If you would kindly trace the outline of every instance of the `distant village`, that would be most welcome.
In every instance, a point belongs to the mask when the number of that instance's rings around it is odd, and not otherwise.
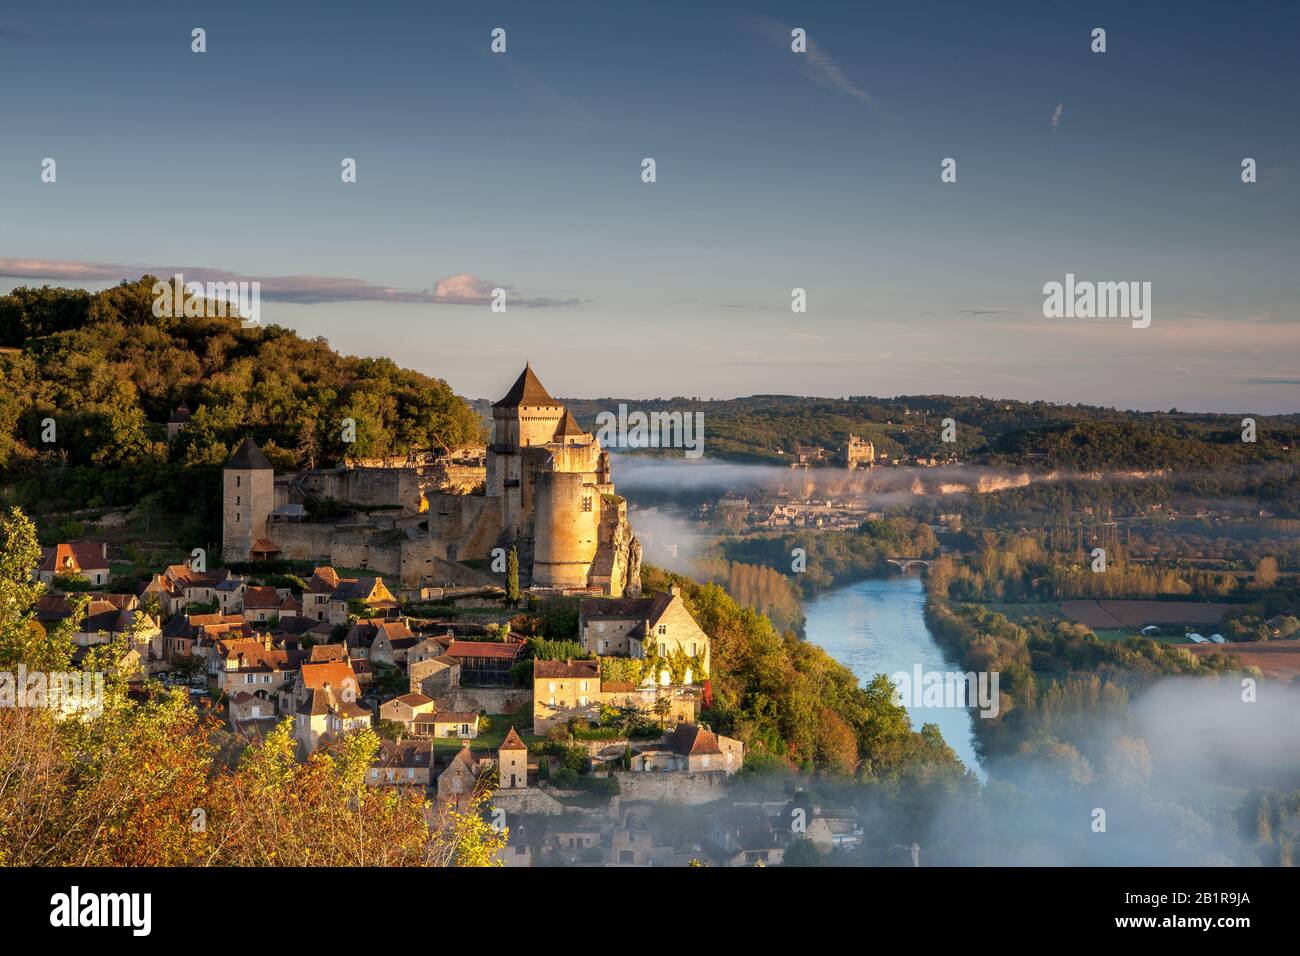
[[[779,864],[792,837],[805,836],[826,854],[856,847],[863,833],[855,818],[799,804],[796,798],[737,801],[727,785],[744,763],[744,745],[700,722],[711,701],[712,644],[675,589],[641,595],[638,546],[613,487],[606,455],[527,370],[494,411],[494,440],[481,456],[352,466],[280,479],[250,437],[223,470],[223,563],[209,570],[202,558],[159,568],[132,592],[116,593],[107,543],[81,540],[47,546],[33,575],[49,587],[39,599],[38,619],[48,627],[75,616],[76,658],[106,643],[122,649],[118,667],[140,694],[149,680],[182,689],[223,719],[236,740],[254,741],[288,718],[302,760],[350,731],[372,727],[383,740],[366,780],[371,786],[418,788],[437,813],[474,808],[509,832],[504,864],[717,865]],[[562,598],[577,604],[577,635],[562,658],[542,652],[512,625],[519,612],[496,576],[457,563],[508,539],[523,559],[522,602]],[[335,488],[370,489],[369,498],[313,519],[326,480]],[[689,830],[655,824],[665,807],[696,808],[701,826]],[[285,582],[286,550],[294,561],[313,558],[298,587]],[[378,489],[392,489],[397,500],[381,502]],[[184,428],[183,409],[170,425]]]

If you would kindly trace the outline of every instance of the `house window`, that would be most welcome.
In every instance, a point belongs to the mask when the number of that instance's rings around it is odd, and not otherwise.
[[[237,506],[241,504],[241,500],[240,496],[239,497],[237,494],[235,502]]]
[[[588,703],[588,698],[584,695],[579,698],[579,705],[585,707]]]
[[[235,522],[238,523],[240,522],[240,514],[237,512],[235,516]]]
[[[689,656],[695,657],[697,653],[697,644],[693,642],[689,644]]]
[[[667,632],[667,626],[661,623],[658,627],[658,633],[661,635],[665,635]]]
[[[549,683],[548,691],[552,694],[554,694],[556,690],[556,683],[553,681]]]
[[[246,675],[245,683],[250,684],[254,683],[255,679],[255,675],[251,674]]]
[[[236,478],[236,487],[239,487],[241,483],[241,477],[237,475]]]
[[[586,692],[588,688],[588,682],[584,680],[585,681],[580,681],[580,686],[579,688],[581,692]]]
[[[582,501],[582,512],[592,512],[592,498],[589,496],[585,496]]]
[[[666,644],[662,642],[658,644],[658,656],[662,657],[666,656]]]
[[[710,758],[707,754],[702,757],[702,765],[704,768],[708,768],[710,764]]]

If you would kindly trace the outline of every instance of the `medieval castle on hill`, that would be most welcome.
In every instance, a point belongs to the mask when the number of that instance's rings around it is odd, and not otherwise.
[[[492,444],[392,459],[362,461],[278,476],[251,437],[244,441],[223,470],[223,556],[227,562],[274,558],[367,569],[395,578],[405,587],[474,584],[484,579],[457,561],[490,558],[495,548],[519,547],[521,574],[533,588],[598,592],[618,597],[638,591],[641,549],[628,521],[625,501],[614,493],[608,453],[542,385],[528,365],[505,396],[493,405]]]

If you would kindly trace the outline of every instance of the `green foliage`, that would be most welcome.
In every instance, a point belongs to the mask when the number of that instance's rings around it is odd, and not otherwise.
[[[512,546],[507,554],[507,573],[506,596],[507,600],[511,606],[517,605],[521,596],[519,577],[519,561],[517,548]]]
[[[20,288],[0,299],[0,341],[23,350],[0,359],[0,467],[21,447],[27,457],[44,451],[39,439],[41,418],[54,417],[68,465],[121,465],[172,462],[187,466],[220,466],[246,434],[253,433],[272,464],[308,466],[355,457],[374,457],[479,440],[483,427],[470,408],[441,381],[399,367],[389,359],[343,357],[332,351],[323,339],[305,340],[277,325],[242,328],[238,318],[157,318],[152,313],[154,277],[147,276],[92,295],[77,290]],[[162,423],[182,400],[194,411],[180,437],[169,446]],[[339,423],[344,417],[357,420],[356,443],[345,445]]]
[[[800,640],[792,633],[778,634],[767,618],[737,604],[723,589],[645,567],[642,585],[651,592],[678,583],[685,603],[711,641],[713,706],[708,713],[714,730],[743,740],[748,751],[769,754],[789,766],[840,774],[847,772],[859,779],[888,782],[915,775],[960,778],[965,770],[937,732],[915,731],[905,710],[893,702],[893,689],[882,674],[862,688],[854,674],[816,646]]]

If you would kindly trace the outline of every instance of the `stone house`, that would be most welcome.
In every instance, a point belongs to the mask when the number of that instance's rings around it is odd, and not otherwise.
[[[52,584],[55,577],[74,575],[86,578],[92,586],[98,587],[108,584],[110,576],[106,542],[72,542],[42,548],[42,560],[35,573],[36,578],[44,584]]]
[[[366,776],[366,784],[374,786],[409,786],[430,787],[432,780],[432,747],[429,741],[415,740],[383,741]]]
[[[267,586],[246,587],[243,596],[242,614],[246,621],[254,623],[265,623],[271,620],[296,616],[302,612],[302,606],[287,589],[278,589]]]
[[[410,629],[405,620],[392,620],[363,619],[355,622],[344,640],[353,657],[391,665],[405,663],[409,652],[420,640]]]
[[[448,711],[415,715],[412,721],[413,732],[417,737],[428,737],[472,739],[478,736],[478,714],[473,712],[459,712]]]
[[[407,668],[411,691],[421,693],[431,697],[443,696],[460,686],[460,666],[458,662],[442,658],[428,658],[413,662],[408,658]]]
[[[595,721],[599,719],[601,696],[601,679],[599,662],[592,660],[567,661],[533,660],[533,734],[543,736],[551,727],[578,718]]]
[[[228,717],[231,727],[237,730],[250,722],[276,718],[277,710],[275,701],[241,690],[228,699]]]
[[[399,603],[385,585],[380,576],[351,579],[339,579],[338,585],[328,599],[326,619],[331,624],[347,624],[351,613],[350,607],[352,602],[360,602],[368,612],[378,617],[388,617],[399,609]]]
[[[299,674],[306,653],[299,650],[290,651],[273,648],[267,638],[261,639],[237,638],[230,640],[220,639],[216,641],[215,652],[217,687],[229,697],[245,692],[274,703],[282,691],[288,687]]]
[[[689,684],[707,677],[711,663],[709,639],[685,606],[677,586],[673,585],[668,592],[660,592],[646,597],[613,599],[590,599],[581,601],[579,609],[579,634],[585,650],[596,655],[643,658],[654,652],[661,659],[680,654],[698,662],[698,672],[686,674],[682,683]],[[650,677],[657,682],[670,683],[661,674]],[[696,666],[688,666],[688,670],[696,670]]]
[[[372,724],[372,713],[356,702],[355,698],[348,690],[344,681],[342,693],[330,682],[326,681],[319,686],[306,689],[304,701],[294,711],[294,734],[304,753],[313,753],[323,741],[352,730],[368,727]],[[308,667],[330,667],[334,665],[323,664],[319,665],[305,665],[304,670]]]
[[[304,590],[302,600],[305,615],[319,622],[327,621],[329,614],[329,606],[330,598],[339,587],[340,580],[338,575],[331,566],[316,567]]]
[[[465,805],[474,791],[479,773],[478,761],[470,752],[467,742],[437,778],[437,794],[439,801],[461,807]]]
[[[433,699],[421,693],[416,692],[406,694],[385,702],[380,706],[380,719],[402,724],[408,734],[414,733],[414,722],[418,717],[431,716],[436,712],[436,705]]]

